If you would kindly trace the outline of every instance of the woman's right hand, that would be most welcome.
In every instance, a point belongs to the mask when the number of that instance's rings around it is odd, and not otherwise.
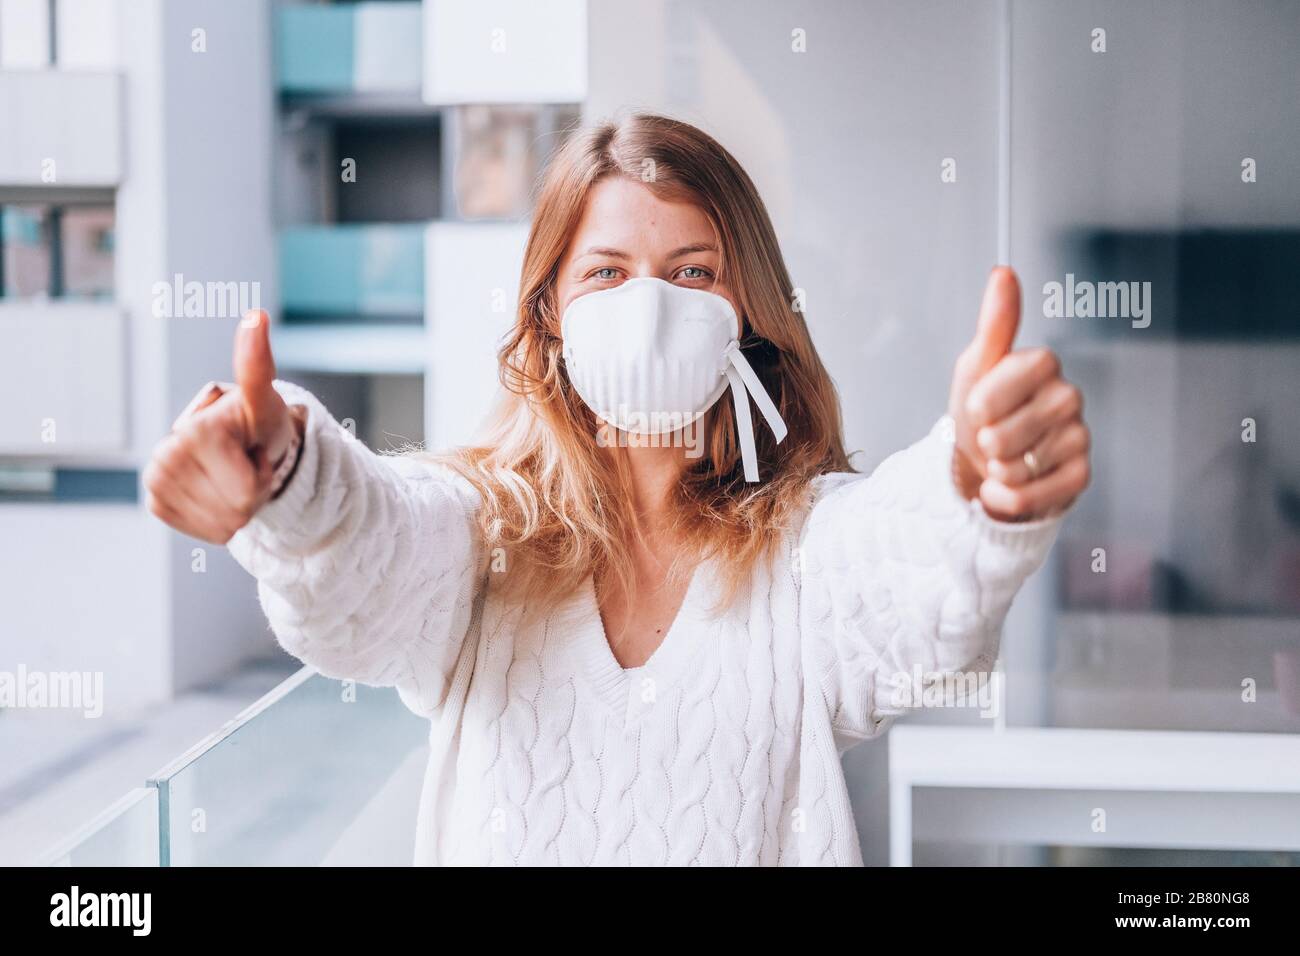
[[[173,528],[195,538],[224,546],[271,496],[274,468],[291,445],[295,429],[300,426],[272,384],[276,371],[269,343],[269,318],[263,310],[246,313],[236,332],[233,363],[236,384],[223,386],[213,383],[203,388],[176,421],[170,434],[157,445],[143,476],[149,510]]]

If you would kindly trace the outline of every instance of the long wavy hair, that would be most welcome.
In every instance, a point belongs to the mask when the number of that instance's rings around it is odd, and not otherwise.
[[[632,543],[641,530],[632,503],[625,449],[601,448],[596,437],[602,425],[571,386],[562,359],[561,323],[556,294],[557,270],[567,251],[593,185],[608,177],[630,177],[666,200],[694,202],[711,220],[719,241],[722,271],[739,305],[742,319],[741,348],[788,425],[788,438],[778,446],[756,408],[752,408],[761,483],[745,483],[731,400],[718,401],[704,417],[702,455],[688,461],[674,493],[670,534],[676,556],[672,573],[680,573],[704,559],[722,557],[725,602],[730,602],[759,560],[769,560],[804,504],[810,480],[823,473],[851,470],[843,446],[840,407],[835,387],[814,347],[766,209],[747,173],[718,142],[694,126],[658,115],[640,113],[575,132],[554,156],[542,178],[523,262],[516,322],[498,352],[502,392],[475,443],[434,457],[471,481],[483,498],[478,520],[488,550],[505,557],[505,585],[529,606],[550,606],[583,585],[588,575],[613,582],[628,594],[636,587]]]

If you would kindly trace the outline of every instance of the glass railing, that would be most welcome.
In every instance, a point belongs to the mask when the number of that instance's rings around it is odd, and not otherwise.
[[[422,4],[409,0],[405,2],[369,2],[334,5],[279,6],[276,11],[276,66],[278,87],[285,93],[307,95],[345,95],[357,93],[420,93],[422,74]]]
[[[408,865],[411,860],[416,815],[426,758],[426,723],[405,708],[394,691],[327,679],[306,667],[226,724],[44,856],[51,865],[167,866],[284,865]]]
[[[283,231],[280,236],[280,275],[283,311],[291,318],[402,321],[418,321],[424,313],[424,223],[396,224],[345,224],[302,226]]]
[[[1025,292],[1019,344],[1050,344],[1083,394],[1092,435],[1092,483],[1065,520],[1054,556],[1054,580],[1041,576],[1043,615],[1004,642],[1011,724],[1139,730],[1300,732],[1300,418],[1272,410],[1296,408],[1300,337],[1294,302],[1300,252],[1300,193],[1282,177],[1254,176],[1258,130],[1300,130],[1300,98],[1265,96],[1262,91],[1295,87],[1300,16],[1280,4],[1206,3],[1184,12],[1176,29],[1155,5],[1052,1],[1010,4],[1008,218],[1010,253]],[[1126,58],[1103,55],[1106,31],[1143,55]],[[1230,166],[1187,161],[1190,143],[1198,157],[1231,156]],[[1130,148],[1129,117],[1141,117],[1141,150]],[[1092,45],[1071,43],[1075,30],[1092,37]]]
[[[143,786],[130,792],[87,824],[47,852],[41,861],[47,866],[89,866],[150,867],[159,865],[159,811],[158,790]]]

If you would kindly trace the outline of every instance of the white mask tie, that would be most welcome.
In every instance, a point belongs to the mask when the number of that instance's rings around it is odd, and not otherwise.
[[[730,384],[736,416],[745,480],[750,483],[759,482],[756,444],[748,400],[751,394],[779,445],[787,437],[788,430],[774,403],[766,391],[757,375],[743,355],[737,342],[733,341],[728,346],[725,353],[730,361],[725,371]]]

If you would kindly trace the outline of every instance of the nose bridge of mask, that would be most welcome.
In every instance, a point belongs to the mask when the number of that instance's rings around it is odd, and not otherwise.
[[[584,295],[570,304],[562,320],[562,336],[566,342],[574,335],[600,344],[602,352],[630,357],[649,349],[664,357],[697,357],[703,353],[716,355],[719,359],[718,370],[722,374],[721,354],[729,339],[735,339],[737,323],[729,302],[721,296],[675,286],[660,279],[650,277],[631,279],[614,288]]]
[[[671,334],[670,305],[666,297],[667,284],[652,280],[630,280],[620,286],[595,296],[606,295],[607,299],[594,298],[591,304],[595,309],[594,321],[602,323],[607,331],[618,339],[620,352],[626,355],[636,355],[645,350],[662,349],[666,334]]]

